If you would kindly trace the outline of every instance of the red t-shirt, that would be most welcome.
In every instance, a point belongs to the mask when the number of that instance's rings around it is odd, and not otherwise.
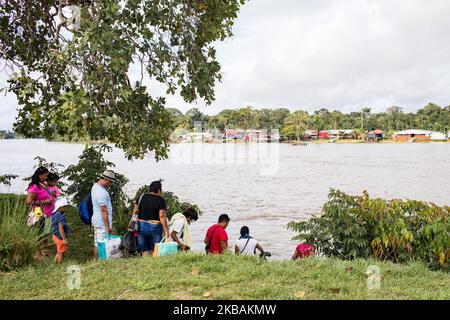
[[[222,254],[222,249],[221,244],[222,240],[227,242],[228,238],[226,231],[221,227],[216,224],[207,229],[206,237],[209,241],[211,238],[209,252],[211,253],[215,253]],[[211,237],[211,233],[212,235],[212,240]]]

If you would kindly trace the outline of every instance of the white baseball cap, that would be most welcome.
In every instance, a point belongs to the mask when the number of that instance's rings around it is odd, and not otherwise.
[[[57,200],[55,204],[55,209],[53,211],[54,214],[59,208],[66,206],[70,205],[69,204],[68,200],[64,198],[61,198]]]

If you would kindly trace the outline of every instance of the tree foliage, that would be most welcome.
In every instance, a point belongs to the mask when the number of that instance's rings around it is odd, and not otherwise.
[[[112,148],[106,145],[98,145],[90,146],[86,145],[85,149],[79,157],[79,162],[74,165],[70,165],[63,173],[64,178],[68,180],[68,186],[66,190],[67,195],[74,199],[73,200],[75,205],[79,205],[84,197],[90,192],[93,185],[99,178],[101,174],[106,170],[110,170],[115,166],[115,164],[103,158],[103,153],[112,151]],[[116,181],[109,187],[108,191],[111,197],[112,206],[116,209],[125,207],[128,203],[128,199],[122,189],[128,181],[126,177],[116,172]]]
[[[11,186],[11,181],[17,178],[18,177],[17,175],[9,174],[3,174],[5,175],[0,175],[0,185]]]
[[[282,131],[282,134],[287,137],[294,137],[299,140],[304,137],[305,132],[308,128],[308,114],[304,111],[296,111],[288,116]]]
[[[207,116],[198,109],[192,109],[185,114],[176,109],[171,109],[175,121],[180,124],[178,128],[192,129],[193,110],[195,110],[195,121],[203,121],[203,130],[210,130],[216,129],[222,131],[226,128],[231,129],[264,129],[268,130],[277,129],[287,136],[298,137],[301,132],[307,130],[328,130],[351,129],[355,130],[355,136],[363,137],[366,131],[380,129],[388,132],[410,129],[419,129],[439,131],[444,133],[450,130],[450,107],[443,107],[430,103],[414,113],[403,113],[403,108],[395,106],[387,108],[386,112],[373,113],[371,108],[365,107],[359,112],[351,112],[346,114],[339,111],[333,111],[323,108],[312,113],[301,110],[291,112],[287,109],[282,108],[274,109],[254,109],[248,106],[238,109],[224,109],[215,115]]]
[[[0,2],[0,57],[10,72],[9,90],[15,94],[21,108],[14,127],[15,131],[29,137],[44,137],[67,136],[77,139],[97,140],[106,139],[124,150],[128,158],[139,157],[153,150],[157,159],[166,157],[172,122],[163,97],[153,97],[144,81],[149,79],[163,84],[167,89],[167,94],[173,94],[178,90],[186,102],[192,102],[199,98],[204,99],[208,105],[214,100],[214,84],[221,80],[220,69],[212,43],[223,40],[231,35],[232,24],[245,0],[128,0],[99,0],[33,1],[20,0]],[[130,69],[137,65],[141,75],[135,79],[130,78]]]

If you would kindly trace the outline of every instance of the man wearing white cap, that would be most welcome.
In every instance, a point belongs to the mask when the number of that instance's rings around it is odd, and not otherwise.
[[[68,248],[68,226],[66,221],[65,214],[68,210],[69,206],[69,202],[64,198],[62,198],[55,202],[55,208],[51,217],[52,227],[52,239],[55,244],[57,249],[57,253],[53,261],[57,264],[61,263],[64,255]]]
[[[107,238],[112,232],[112,213],[113,215],[111,200],[107,188],[115,181],[116,177],[114,172],[107,170],[102,173],[98,181],[93,186],[91,190],[91,196],[93,208],[92,224],[94,231],[94,257],[98,259],[98,242],[105,242]]]

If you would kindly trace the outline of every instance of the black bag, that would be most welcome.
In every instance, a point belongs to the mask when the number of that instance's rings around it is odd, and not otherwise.
[[[137,232],[139,231],[138,214],[140,213],[136,212],[137,213],[133,214],[131,219],[128,225],[128,231],[133,232]],[[137,203],[138,207],[139,207],[143,197],[146,194],[143,194],[139,199],[139,200]]]
[[[135,236],[135,232],[128,231],[122,239],[120,244],[119,249],[127,251],[129,255],[135,255],[138,253],[138,249],[137,236]]]

